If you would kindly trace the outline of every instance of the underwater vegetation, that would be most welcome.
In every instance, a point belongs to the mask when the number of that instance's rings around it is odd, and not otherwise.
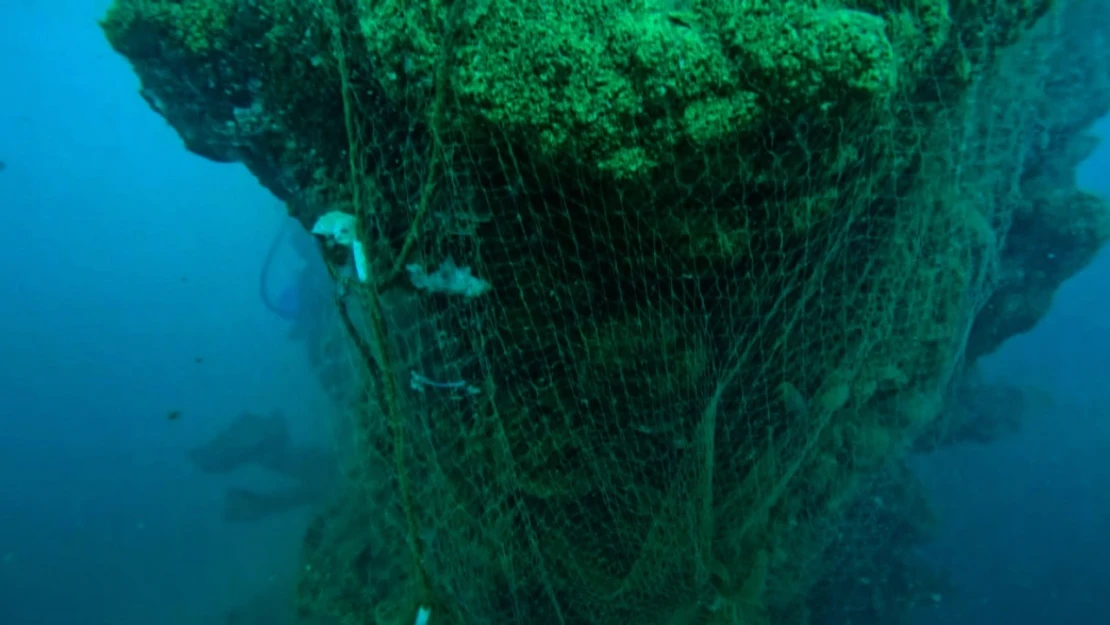
[[[243,162],[305,228],[329,235],[320,245],[340,288],[337,300],[361,390],[350,407],[353,430],[346,493],[308,529],[297,600],[302,613],[355,624],[716,624],[890,622],[937,597],[943,582],[910,558],[910,547],[928,538],[929,509],[903,459],[911,450],[1001,435],[1011,428],[996,420],[962,424],[952,408],[977,360],[1043,317],[1059,284],[1087,264],[1110,235],[1106,202],[1075,187],[1074,169],[1097,144],[1084,130],[1110,108],[1110,65],[1098,45],[1110,24],[1102,3],[1082,0],[743,0],[425,0],[116,0],[101,22],[108,41],[133,64],[146,101],[176,129],[188,150],[218,162]]]

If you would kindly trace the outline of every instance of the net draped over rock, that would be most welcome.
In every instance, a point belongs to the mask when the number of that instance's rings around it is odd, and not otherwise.
[[[1075,188],[1073,168],[1094,146],[1080,132],[1110,105],[1110,74],[1089,45],[1061,45],[1061,32],[1086,26],[1092,3],[1033,1],[508,0],[116,0],[102,23],[110,42],[136,67],[146,100],[178,130],[189,150],[218,161],[242,161],[308,226],[330,210],[353,213],[372,268],[370,283],[349,282],[344,315],[362,349],[367,388],[356,418],[357,460],[349,495],[309,529],[301,591],[302,608],[352,623],[411,624],[419,606],[431,607],[434,623],[598,624],[803,623],[816,618],[806,596],[858,583],[835,564],[838,557],[880,550],[881,507],[859,508],[860,497],[879,488],[908,515],[925,514],[899,461],[920,434],[935,424],[951,382],[966,365],[1043,316],[1055,287],[1089,261],[1110,234],[1104,202]],[[429,276],[480,280],[481,289],[427,288]],[[1061,112],[1046,102],[1082,93],[1087,104]],[[1061,75],[1079,62],[1091,76]]]

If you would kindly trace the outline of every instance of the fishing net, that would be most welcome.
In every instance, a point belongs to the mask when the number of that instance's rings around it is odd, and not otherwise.
[[[1017,215],[1035,211],[1022,182],[1043,118],[1035,106],[1051,67],[1036,45],[1004,62],[997,56],[1046,10],[1047,2],[856,2],[328,0],[310,3],[131,0],[118,2],[105,27],[128,57],[176,55],[184,66],[204,60],[215,82],[195,88],[225,90],[232,111],[189,111],[165,95],[147,98],[171,120],[234,119],[239,135],[182,133],[188,148],[212,158],[245,159],[308,226],[330,210],[352,213],[370,268],[367,282],[344,276],[343,319],[358,347],[366,383],[357,417],[357,461],[348,498],[308,531],[302,609],[350,622],[407,625],[426,607],[434,623],[659,624],[807,622],[806,592],[837,587],[839,557],[868,562],[885,539],[882,506],[855,506],[861,494],[907,481],[896,461],[940,412],[946,388],[959,370],[977,317],[1004,281],[1004,241]],[[915,514],[920,504],[910,487],[888,500]],[[1085,197],[1067,196],[1056,207],[1086,202],[1091,221],[1103,208]],[[982,337],[977,354],[992,350],[1007,332]],[[139,21],[158,34],[157,44],[133,35]],[[327,251],[336,266],[350,263],[349,248]]]
[[[345,56],[358,41],[385,80],[376,94],[345,90],[352,149],[353,207],[375,260],[378,289],[359,300],[369,319],[375,390],[364,426],[368,453],[379,457],[368,481],[388,479],[367,576],[377,622],[408,622],[419,604],[458,622],[607,623],[760,622],[772,606],[790,606],[815,572],[811,561],[860,469],[881,461],[935,413],[971,320],[988,289],[1005,207],[975,200],[997,194],[976,172],[953,178],[958,167],[992,168],[1014,155],[995,151],[991,140],[1009,141],[1018,119],[988,118],[986,128],[934,108],[942,97],[959,98],[956,85],[936,85],[933,101],[906,93],[898,57],[929,50],[895,50],[880,18],[850,10],[824,15],[808,8],[691,14],[565,3],[521,7],[499,2],[475,9],[385,3],[363,8],[357,37],[335,36]],[[473,292],[400,292],[415,266],[479,284]],[[799,38],[750,52],[743,42],[794,27]],[[945,34],[937,23],[915,45],[941,47]],[[422,122],[396,124],[381,109]],[[735,79],[736,65],[751,68],[749,82]]]

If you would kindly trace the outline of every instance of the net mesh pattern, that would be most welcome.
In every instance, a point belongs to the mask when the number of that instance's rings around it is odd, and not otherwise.
[[[863,473],[878,466],[935,416],[974,315],[989,294],[1020,168],[1025,116],[1021,103],[999,108],[980,79],[957,70],[985,60],[996,41],[966,40],[980,48],[957,62],[948,44],[924,56],[951,75],[923,78],[895,65],[902,49],[855,49],[845,60],[874,65],[869,85],[848,85],[835,68],[783,92],[734,95],[724,101],[733,116],[748,96],[755,121],[691,119],[690,103],[705,85],[668,84],[669,74],[649,69],[617,86],[570,65],[587,45],[622,54],[627,6],[605,10],[555,2],[526,8],[488,2],[477,15],[455,5],[366,3],[356,29],[339,12],[330,17],[343,73],[354,54],[386,66],[396,57],[434,59],[426,68],[405,65],[367,92],[348,82],[345,97],[354,210],[371,253],[376,285],[360,295],[373,357],[371,401],[362,420],[366,455],[376,458],[365,474],[383,507],[370,574],[378,622],[407,622],[418,605],[433,606],[437,617],[465,622],[620,623],[757,622],[792,604],[823,571],[818,555]],[[644,47],[659,44],[658,62],[682,63],[686,52],[701,72],[712,72],[712,59],[696,57],[687,35],[710,17],[641,9],[634,19]],[[407,289],[412,266],[432,272],[447,260],[490,285],[474,296]],[[577,42],[553,32],[529,52],[490,49],[490,38],[538,36],[559,24],[594,23],[593,41]],[[874,21],[849,13],[836,18],[857,47],[872,45]],[[510,72],[550,71],[539,86],[513,84],[482,56],[500,56]],[[620,118],[622,97],[636,97],[649,113]],[[737,18],[732,14],[709,40],[719,47]],[[585,114],[600,93],[615,104]],[[813,107],[827,88],[843,96]],[[830,17],[799,12],[800,25]],[[385,44],[428,47],[420,55]],[[623,134],[615,139],[596,127],[608,124]],[[857,546],[866,552],[866,527]]]
[[[347,622],[409,625],[423,605],[438,623],[528,623],[532,625],[808,623],[807,592],[867,603],[869,593],[839,593],[889,554],[891,516],[927,517],[900,460],[920,432],[936,430],[945,391],[964,363],[1036,320],[1064,275],[1090,255],[1024,273],[1011,239],[1037,246],[1033,225],[1057,223],[1054,242],[1093,250],[1110,235],[1103,204],[1076,191],[1070,173],[1085,148],[1070,140],[1093,116],[1072,110],[1075,85],[1087,82],[1109,103],[1110,72],[1095,44],[1061,54],[1060,15],[1096,0],[916,0],[544,0],[116,0],[105,28],[114,45],[132,60],[156,109],[176,125],[191,150],[217,160],[245,160],[307,226],[332,209],[354,214],[370,270],[366,284],[347,277],[341,313],[366,387],[355,412],[351,493],[309,532],[301,604]],[[349,263],[350,249],[326,251],[334,265]]]

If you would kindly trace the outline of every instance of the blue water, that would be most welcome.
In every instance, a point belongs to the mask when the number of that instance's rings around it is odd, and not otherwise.
[[[225,623],[226,612],[259,596],[262,604],[281,607],[293,590],[301,534],[312,509],[300,509],[246,525],[225,523],[221,517],[226,476],[203,475],[190,465],[185,452],[220,432],[239,412],[283,409],[296,440],[327,445],[330,403],[313,378],[301,346],[287,340],[288,321],[261,304],[258,291],[260,266],[284,217],[280,205],[240,166],[213,164],[185,151],[177,135],[137,96],[138,83],[125,60],[111,51],[95,23],[109,0],[8,0],[0,10],[0,158],[7,166],[0,174],[0,383],[0,625],[191,625]],[[987,362],[991,377],[1038,387],[1056,398],[1052,408],[1034,416],[1019,435],[987,446],[962,446],[917,461],[943,520],[941,536],[924,551],[929,560],[949,568],[959,590],[917,615],[919,624],[1098,625],[1110,622],[1110,312],[1110,255],[1105,254],[1061,291],[1051,314],[1034,332],[1013,341]],[[1102,150],[1083,168],[1083,182],[1101,192],[1110,192],[1110,150]],[[275,276],[279,293],[296,272],[287,260]],[[238,479],[260,484],[271,478],[249,471]],[[269,625],[293,622],[264,616]]]
[[[258,298],[259,271],[269,245],[284,218],[281,206],[241,166],[210,163],[185,151],[176,133],[137,95],[138,83],[126,61],[109,49],[96,23],[109,1],[12,2],[0,8],[0,158],[7,166],[0,174],[0,453],[0,625],[224,624],[227,611],[260,593],[286,601],[295,579],[299,541],[310,510],[302,509],[245,526],[222,521],[223,489],[234,482],[262,483],[271,478],[251,472],[233,478],[201,475],[186,459],[186,450],[216,435],[239,411],[285,410],[294,439],[326,443],[329,402],[316,383],[300,345],[287,341],[288,322],[270,313]],[[181,419],[167,420],[170,410],[181,410]]]

